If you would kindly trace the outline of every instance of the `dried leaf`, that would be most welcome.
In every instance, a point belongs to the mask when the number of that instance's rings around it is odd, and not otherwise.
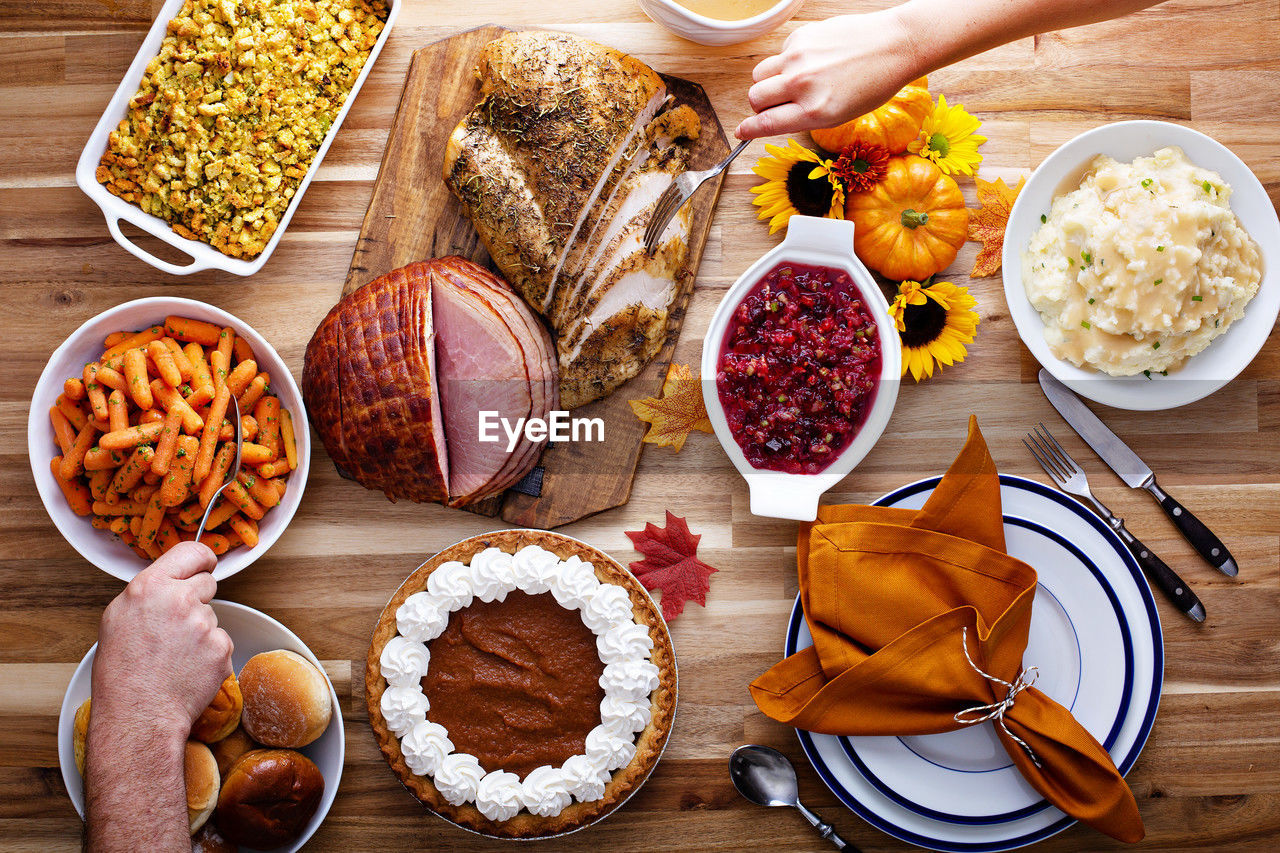
[[[665,379],[661,396],[629,401],[631,407],[639,419],[651,425],[642,441],[662,446],[672,446],[677,453],[681,450],[690,432],[695,429],[709,433],[713,432],[704,403],[699,379],[694,377],[689,366],[672,363]]]
[[[976,258],[975,265],[969,276],[976,278],[994,275],[1001,268],[1001,257],[1004,237],[1013,203],[1025,184],[1025,175],[1020,179],[1016,187],[1011,188],[1001,179],[989,182],[975,176],[975,182],[980,208],[971,211],[968,235],[968,240],[981,242],[983,246]]]
[[[665,529],[647,522],[644,531],[626,531],[636,550],[644,555],[644,559],[630,564],[630,569],[647,589],[661,592],[661,605],[664,618],[669,622],[682,612],[687,601],[692,600],[705,607],[711,574],[718,570],[697,559],[696,554],[701,535],[691,535],[686,520],[667,511]]]

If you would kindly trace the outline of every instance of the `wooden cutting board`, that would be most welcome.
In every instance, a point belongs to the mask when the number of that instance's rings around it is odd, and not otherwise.
[[[441,177],[445,144],[454,127],[479,99],[479,83],[474,72],[481,47],[509,30],[490,25],[460,33],[414,52],[405,85],[343,291],[344,296],[389,271],[412,262],[442,255],[461,255],[496,270],[471,223]],[[553,528],[627,502],[647,425],[637,419],[627,401],[658,395],[684,316],[684,310],[702,255],[720,189],[719,177],[694,197],[686,284],[671,310],[666,343],[646,369],[607,397],[573,411],[573,416],[603,419],[605,441],[548,444],[539,463],[541,483],[537,496],[510,491],[469,508],[523,527]],[[709,168],[729,153],[729,144],[703,87],[687,80],[663,75],[672,96],[698,111],[703,128],[690,160],[690,169]]]

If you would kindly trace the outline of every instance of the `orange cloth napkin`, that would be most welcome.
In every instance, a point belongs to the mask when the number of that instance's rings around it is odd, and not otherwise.
[[[781,661],[750,684],[753,698],[766,716],[802,729],[831,735],[916,735],[958,730],[957,712],[1005,701],[1010,688],[989,679],[976,668],[1012,684],[1020,677],[1037,577],[1032,567],[1006,554],[998,474],[973,417],[966,445],[921,511],[858,505],[821,507],[817,522],[800,526],[798,564],[802,604],[815,645]],[[1063,707],[1032,686],[1018,693],[1003,717],[1007,732],[995,721],[995,729],[1016,766],[1035,789],[1062,811],[1119,840],[1135,843],[1146,834],[1133,795],[1105,749]]]

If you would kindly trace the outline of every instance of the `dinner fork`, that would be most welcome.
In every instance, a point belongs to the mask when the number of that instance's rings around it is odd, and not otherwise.
[[[1196,595],[1182,579],[1164,562],[1126,529],[1122,520],[1091,493],[1086,474],[1041,422],[1023,441],[1042,468],[1062,491],[1080,498],[1087,499],[1111,528],[1115,531],[1151,579],[1172,601],[1179,609],[1196,622],[1203,622],[1206,617],[1205,609]]]
[[[242,422],[238,402],[235,396],[231,394],[230,402],[234,408],[235,416],[233,420],[235,440],[235,454],[232,467],[227,477],[224,481],[212,495],[202,517],[194,540],[199,542],[205,530],[209,516],[219,497],[226,488],[237,479],[241,465],[241,455],[243,444]]]
[[[663,193],[656,204],[644,235],[644,244],[646,253],[652,255],[656,249],[667,224],[703,183],[721,174],[730,164],[749,144],[751,140],[744,140],[737,145],[726,158],[712,168],[700,171],[681,173]]]

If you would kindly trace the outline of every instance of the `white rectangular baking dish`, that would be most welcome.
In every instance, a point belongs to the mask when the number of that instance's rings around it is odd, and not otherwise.
[[[129,253],[156,268],[174,275],[187,275],[209,269],[216,269],[242,276],[252,275],[264,265],[274,251],[368,74],[385,43],[398,16],[403,0],[387,0],[389,14],[383,30],[299,186],[277,229],[261,254],[253,260],[233,258],[202,242],[187,239],[175,233],[167,222],[112,194],[96,180],[95,173],[111,132],[125,116],[129,101],[138,89],[146,66],[159,52],[169,22],[180,10],[184,0],[165,0],[148,34],[83,150],[76,167],[76,184],[103,211],[111,236]],[[189,256],[192,262],[182,265],[167,262],[147,252],[126,237],[118,226],[121,220],[130,223]]]

